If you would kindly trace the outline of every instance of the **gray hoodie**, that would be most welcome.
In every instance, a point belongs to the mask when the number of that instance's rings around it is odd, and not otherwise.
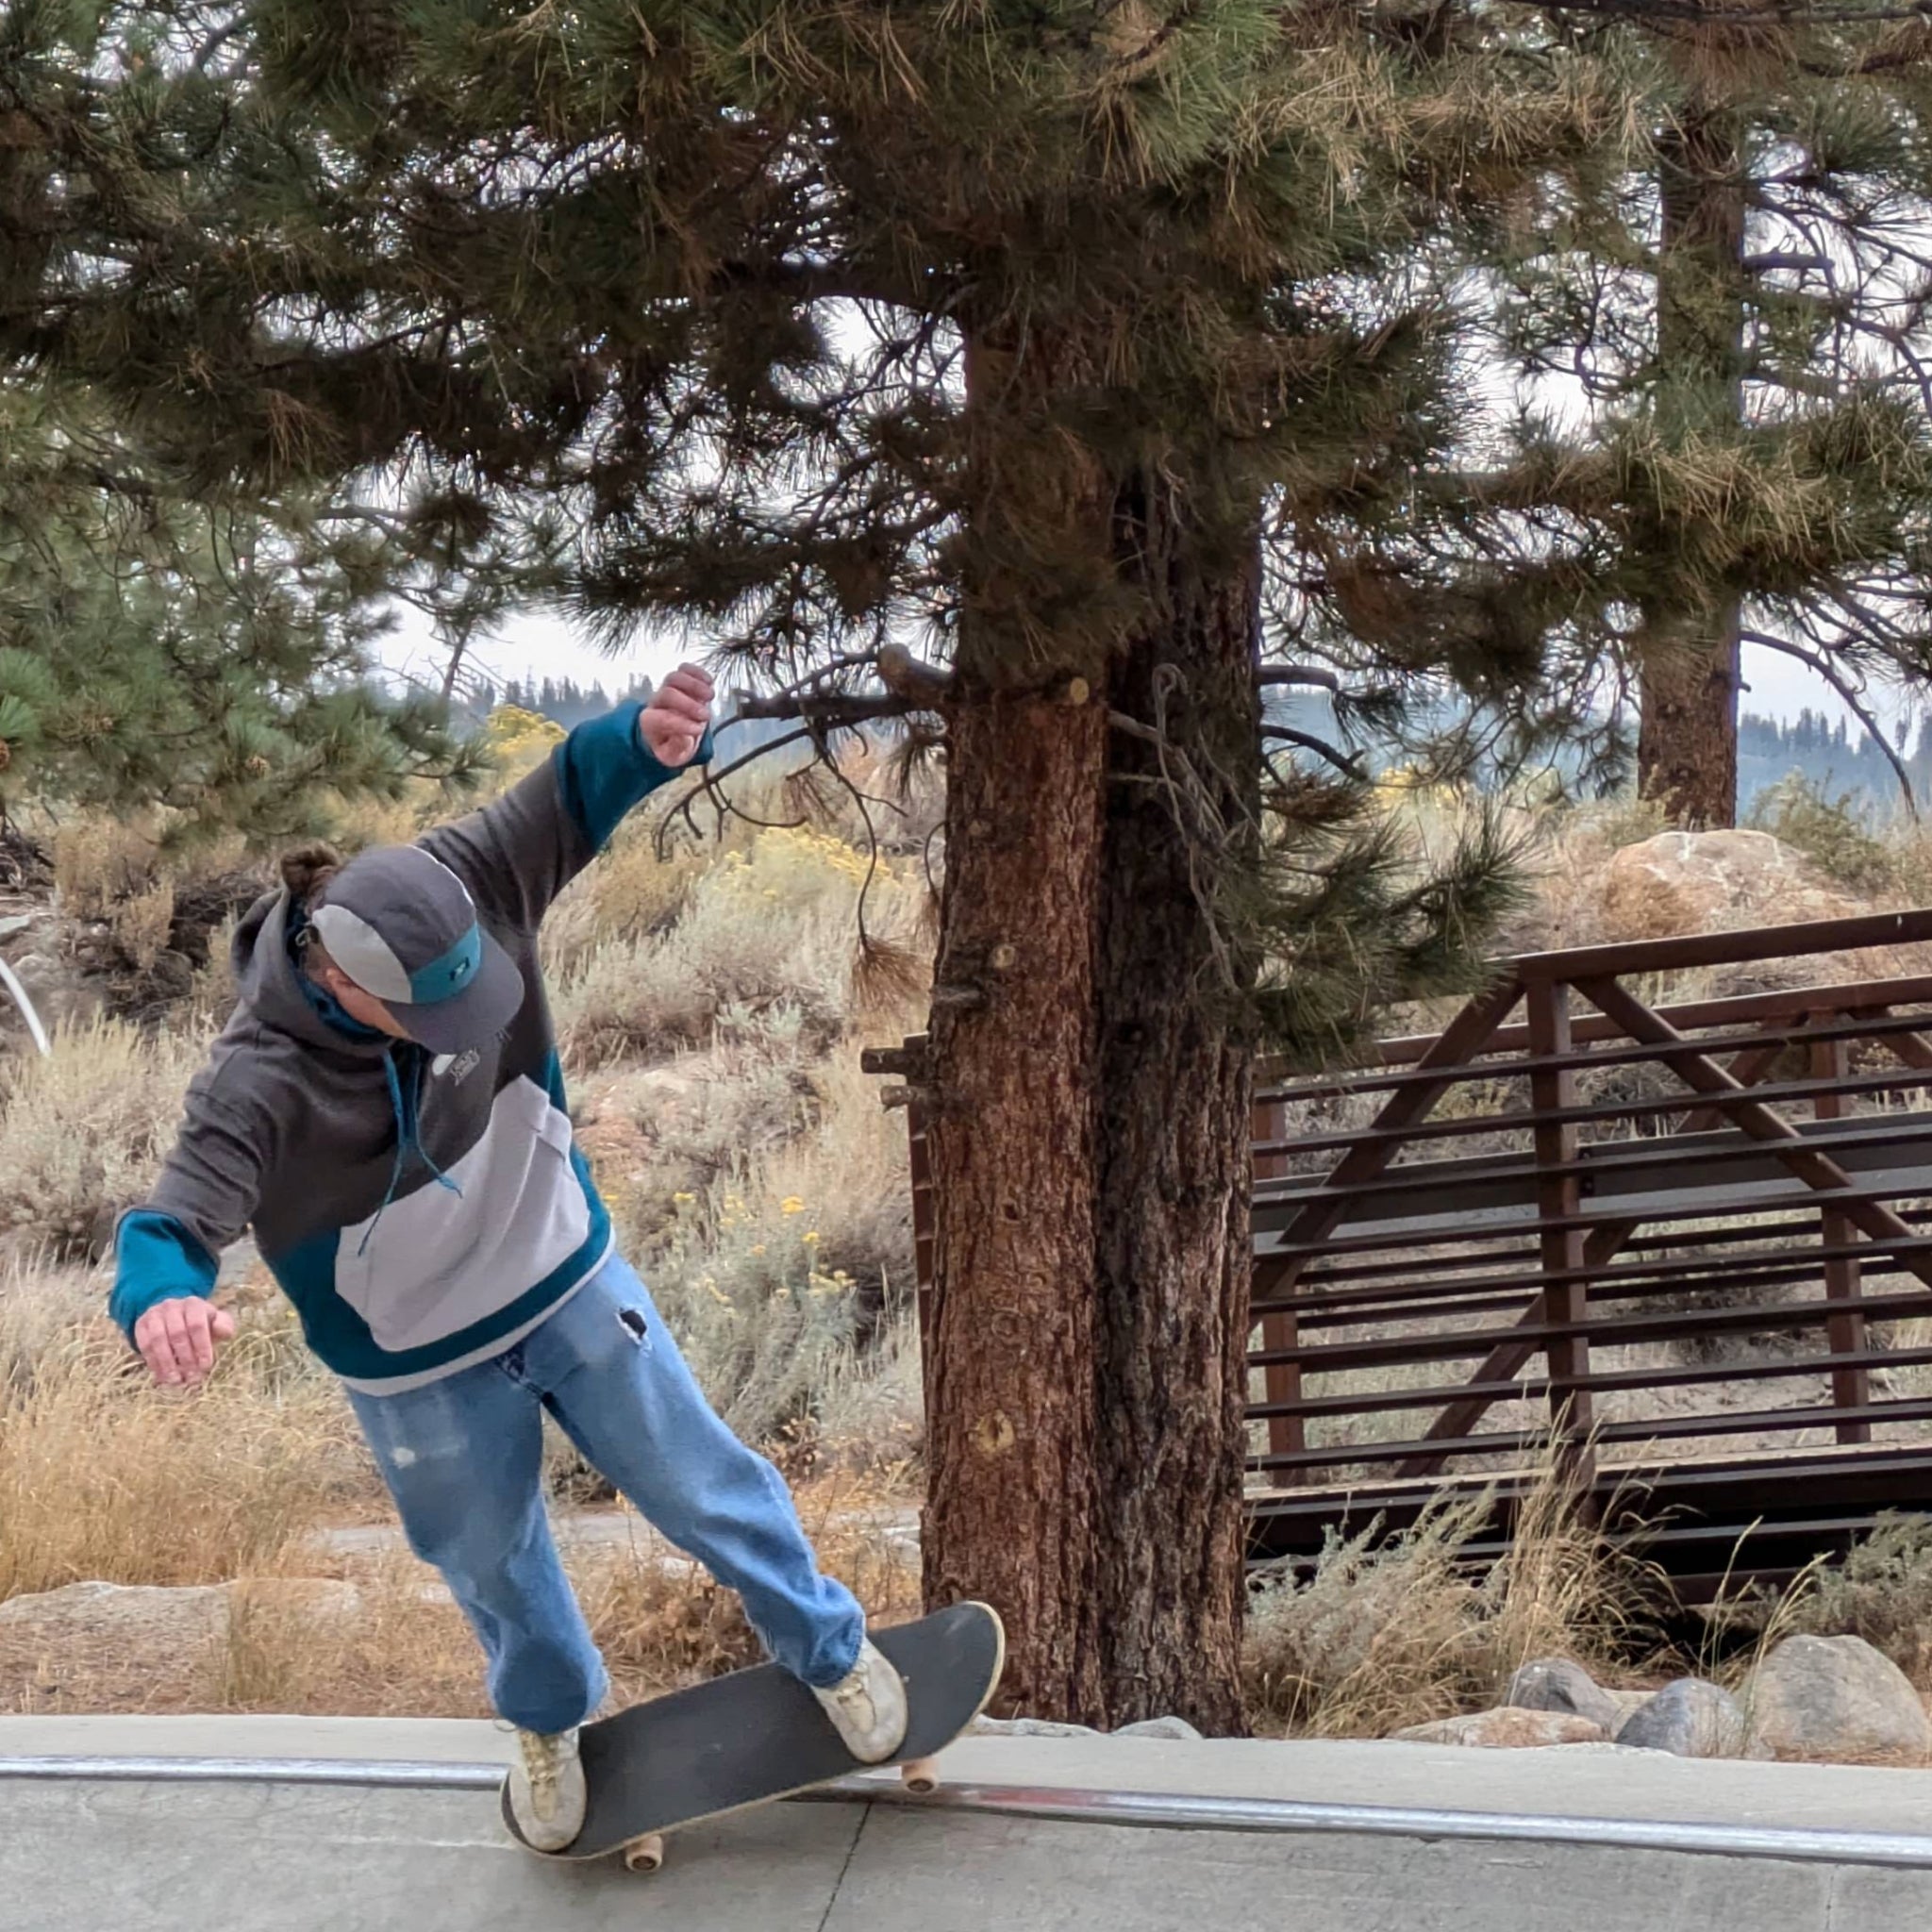
[[[289,927],[302,916],[285,891],[259,900],[235,935],[239,1004],[190,1090],[182,1130],[148,1201],[121,1220],[111,1311],[126,1332],[158,1301],[212,1289],[219,1253],[251,1223],[263,1258],[295,1307],[314,1352],[355,1389],[388,1393],[435,1380],[511,1346],[595,1273],[610,1247],[610,1223],[573,1134],[538,955],[538,928],[553,899],[603,845],[625,812],[673,774],[641,745],[635,704],[578,727],[538,770],[485,808],[428,834],[420,842],[463,879],[484,925],[519,966],[526,994],[512,1023],[488,1046],[443,1058],[357,1026],[295,964]]]

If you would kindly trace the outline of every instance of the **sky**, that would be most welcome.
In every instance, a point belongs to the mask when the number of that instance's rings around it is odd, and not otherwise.
[[[552,612],[532,610],[514,619],[474,652],[474,660],[490,672],[496,682],[535,677],[571,678],[585,686],[601,680],[607,690],[620,691],[641,672],[658,680],[688,657],[702,658],[702,642],[685,636],[648,639],[631,651],[612,658],[584,641],[565,618]],[[1849,715],[1836,694],[1804,665],[1757,646],[1746,646],[1743,654],[1744,710],[1774,718],[1792,719],[1806,707],[1833,720]],[[398,628],[379,654],[387,670],[439,686],[444,660],[420,613],[405,607]],[[1889,724],[1905,707],[1900,693],[1874,691],[1871,696],[1874,710]]]

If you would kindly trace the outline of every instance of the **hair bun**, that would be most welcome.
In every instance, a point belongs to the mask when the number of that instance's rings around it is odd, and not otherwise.
[[[290,851],[280,859],[280,875],[291,895],[298,901],[310,901],[325,887],[341,866],[341,856],[331,844],[317,841]]]

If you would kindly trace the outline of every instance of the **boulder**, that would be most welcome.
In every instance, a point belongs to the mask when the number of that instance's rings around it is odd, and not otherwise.
[[[1717,1685],[1696,1678],[1681,1678],[1663,1688],[1626,1717],[1615,1734],[1618,1743],[1632,1748],[1665,1752],[1678,1757],[1697,1758],[1730,1758],[1745,1755],[1749,1729],[1743,1710],[1733,1698]]]
[[[1503,1701],[1506,1707],[1576,1715],[1596,1724],[1607,1734],[1614,1735],[1623,1714],[1612,1695],[1602,1689],[1582,1667],[1565,1658],[1547,1658],[1525,1663],[1514,1674]]]
[[[1481,1713],[1460,1716],[1409,1727],[1391,1734],[1395,1740],[1482,1748],[1522,1749],[1609,1741],[1609,1732],[1602,1724],[1574,1713],[1505,1707]]]
[[[1657,1692],[1653,1689],[1617,1690],[1613,1689],[1604,1691],[1616,1715],[1610,1728],[1614,1737],[1632,1714],[1650,1701]]]
[[[1003,1719],[981,1716],[969,1728],[974,1735],[1037,1737],[1093,1737],[1108,1736],[1175,1740],[1199,1740],[1203,1735],[1189,1722],[1174,1716],[1163,1716],[1129,1724],[1109,1734],[1081,1724],[1024,1717]]]
[[[0,1641],[14,1646],[42,1641],[52,1645],[78,1638],[100,1637],[147,1650],[213,1634],[225,1619],[226,1585],[174,1587],[123,1585],[86,1580],[43,1592],[17,1596],[0,1604]]]
[[[106,999],[76,961],[58,951],[39,948],[23,952],[10,962],[43,1027],[50,1033],[58,1026],[87,1024],[106,1010]],[[25,1029],[10,997],[0,993],[0,1015],[10,1028]]]
[[[1901,1670],[1874,1647],[1856,1637],[1794,1636],[1778,1646],[1755,1672],[1742,1699],[1753,1742],[1776,1757],[1803,1759],[1885,1759],[1920,1763],[1932,1755],[1932,1723],[1918,1693]]]
[[[1596,897],[1606,937],[1635,940],[1846,916],[1868,908],[1833,889],[1806,857],[1764,831],[1723,829],[1700,832],[1670,830],[1616,851],[1602,869]]]

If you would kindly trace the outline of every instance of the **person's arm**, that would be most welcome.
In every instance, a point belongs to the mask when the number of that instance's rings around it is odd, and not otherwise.
[[[109,1312],[162,1384],[193,1383],[210,1368],[216,1344],[233,1333],[233,1319],[211,1305],[220,1251],[242,1233],[255,1211],[262,1162],[260,1138],[212,1096],[218,1074],[210,1069],[191,1085],[187,1111],[177,1141],[147,1202],[123,1215],[116,1233],[116,1277],[109,1298]]]
[[[711,756],[711,679],[696,667],[685,666],[669,677],[645,707],[633,702],[577,726],[535,771],[488,806],[425,836],[420,843],[461,878],[481,910],[517,926],[534,929],[562,889],[601,851],[624,817],[654,791]]]

